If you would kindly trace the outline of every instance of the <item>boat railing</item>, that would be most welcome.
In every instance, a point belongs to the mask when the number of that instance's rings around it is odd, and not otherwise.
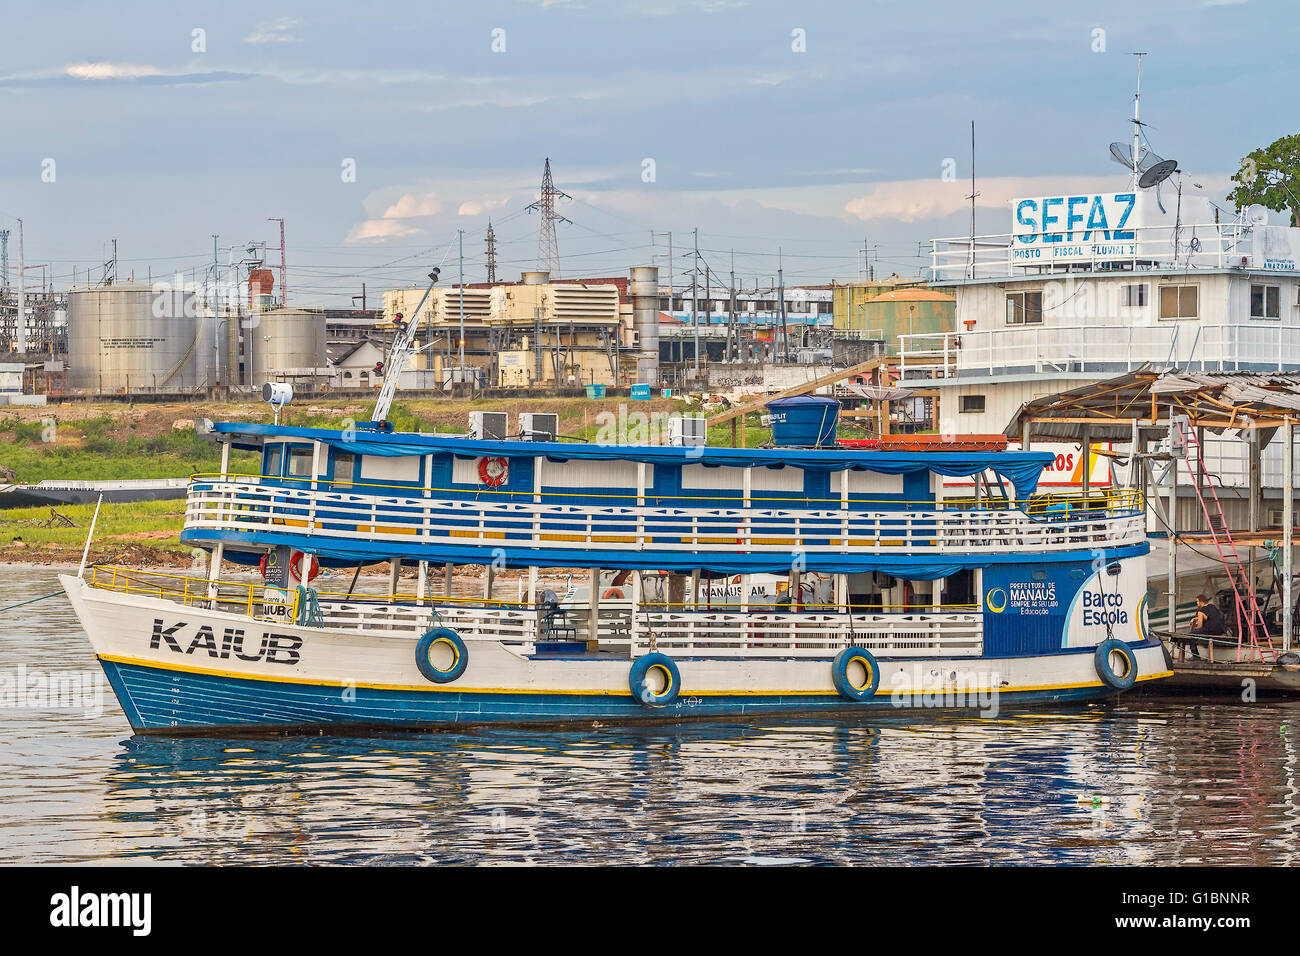
[[[1076,509],[1061,502],[1041,504],[983,498],[982,507],[962,507],[959,500],[909,502],[883,499],[876,510],[867,501],[815,501],[826,508],[717,506],[718,499],[700,499],[700,506],[688,507],[655,498],[653,505],[628,504],[628,496],[591,494],[552,496],[497,495],[489,492],[467,499],[464,490],[431,489],[386,495],[312,488],[310,479],[301,484],[264,483],[254,476],[195,477],[187,498],[185,531],[192,532],[290,532],[332,541],[383,541],[417,545],[553,548],[634,546],[646,552],[781,552],[906,551],[921,553],[986,550],[993,547],[1048,551],[1119,546],[1144,541],[1145,529],[1138,498],[1122,494],[1085,500],[1086,509]]]
[[[1063,516],[1084,520],[1142,514],[1145,508],[1144,496],[1140,490],[1117,488],[1100,488],[1040,493],[1023,500],[1012,501],[984,496],[944,497],[941,503],[945,509],[988,510],[1001,504],[1003,508],[1012,507],[1032,517],[1048,520]]]
[[[1264,258],[1262,240],[1252,240],[1253,228],[1245,222],[1234,220],[1226,222],[1182,223],[1179,230],[1165,224],[1131,227],[1127,239],[1104,239],[1094,243],[1095,230],[1064,234],[1066,240],[1055,239],[1064,254],[1057,256],[1026,240],[1036,237],[1004,233],[986,235],[936,238],[931,240],[931,275],[934,282],[1040,275],[1047,277],[1075,274],[1132,275],[1161,268],[1194,271],[1200,269],[1223,269],[1240,264],[1243,255]]]
[[[537,609],[521,603],[447,596],[419,599],[412,595],[366,595],[311,589],[320,610],[319,619],[309,621],[303,614],[302,600],[307,591],[287,587],[288,604],[268,602],[268,586],[263,582],[230,581],[158,571],[144,571],[109,565],[94,565],[90,570],[89,586],[120,593],[155,598],[185,606],[232,613],[268,623],[306,623],[323,628],[364,631],[371,634],[416,637],[435,624],[454,628],[466,640],[488,640],[516,645],[529,653],[536,638]]]
[[[1064,321],[1060,324],[1032,324],[899,336],[900,383],[908,387],[935,380],[1015,374],[1097,373],[1097,377],[1140,369],[1150,363],[1177,365],[1190,372],[1283,371],[1294,368],[1300,360],[1300,326],[1276,320],[1182,325],[1183,320],[1158,319],[1143,306],[1139,314],[1107,313],[1094,322]]]
[[[721,657],[829,657],[845,647],[860,646],[882,657],[952,657],[979,656],[983,649],[983,615],[975,605],[958,610],[918,609],[898,614],[857,609],[723,612],[715,611],[644,611],[638,614],[632,628],[632,656],[658,651],[671,655]]]
[[[572,616],[568,641],[590,642],[602,652],[633,657],[656,650],[682,656],[768,658],[829,657],[844,647],[859,645],[882,657],[977,656],[982,652],[982,614],[977,604],[874,607],[811,604],[788,608],[646,603],[635,609],[626,601],[599,607],[593,635],[587,606],[565,606]],[[501,643],[521,654],[530,654],[556,636],[545,633],[544,616],[549,605],[462,598],[371,595],[340,595],[318,591],[320,615],[310,626],[413,640],[431,626],[449,626],[465,640]],[[266,586],[259,582],[211,581],[202,577],[100,565],[90,568],[91,587],[164,600],[188,607],[229,612],[269,624],[298,622],[300,592],[290,589],[295,600],[284,617],[269,616],[264,601]]]
[[[263,585],[255,583],[224,581],[164,572],[144,571],[109,565],[95,565],[90,568],[89,585],[94,588],[169,601],[187,607],[196,607],[244,614],[249,617],[256,617],[264,604]]]

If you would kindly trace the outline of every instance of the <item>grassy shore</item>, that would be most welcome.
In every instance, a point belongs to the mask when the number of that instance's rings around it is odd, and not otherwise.
[[[264,403],[194,404],[127,405],[111,404],[11,408],[0,414],[0,473],[6,480],[30,483],[46,479],[94,480],[176,477],[215,469],[219,462],[219,446],[196,435],[192,424],[199,419],[271,422],[272,412]],[[506,411],[512,418],[522,411],[549,411],[559,414],[561,434],[581,440],[596,440],[604,424],[619,420],[620,399],[548,398],[540,399],[417,399],[393,405],[389,418],[398,431],[466,432],[470,410]],[[374,403],[335,401],[288,406],[280,422],[303,427],[339,427],[346,421],[368,421]],[[626,404],[633,411],[665,414],[685,408],[685,403],[667,398]],[[231,465],[245,467],[254,463],[254,455],[236,452]]]
[[[188,404],[74,404],[33,408],[10,408],[0,414],[0,480],[33,483],[45,479],[84,480],[171,478],[219,470],[220,446],[197,435],[193,423],[200,419],[270,422],[272,413],[265,403],[199,403]],[[412,400],[395,404],[389,417],[398,431],[465,432],[470,410],[505,411],[513,418],[521,411],[550,411],[559,415],[561,435],[584,441],[663,441],[667,415],[694,411],[686,401],[677,399],[650,400],[558,398],[460,400],[443,398]],[[137,560],[155,567],[189,567],[194,557],[179,542],[184,506],[182,500],[104,505],[91,553],[94,560]],[[54,508],[70,525],[46,508],[0,509],[0,563],[76,564],[94,505]],[[374,403],[351,401],[316,401],[288,407],[280,422],[303,427],[339,428],[347,421],[368,421]],[[754,449],[772,436],[755,412],[745,418],[745,445]],[[256,474],[259,462],[253,453],[232,452],[231,471]],[[709,446],[731,445],[730,423],[711,430]],[[851,438],[860,428],[842,423],[841,432]]]
[[[0,412],[0,481],[34,483],[45,479],[84,480],[171,478],[219,470],[220,446],[197,435],[193,424],[200,419],[271,422],[271,411],[265,403],[199,403],[188,404],[70,404],[39,408],[17,407]],[[521,411],[552,411],[560,416],[560,433],[577,439],[597,440],[602,426],[618,420],[620,403],[645,413],[670,413],[685,407],[683,402],[662,399],[631,403],[624,399],[547,398],[510,400],[418,399],[394,405],[389,417],[398,431],[465,432],[470,410],[506,411],[514,418]],[[183,501],[104,504],[92,548],[92,560],[119,561],[154,567],[189,567],[194,559],[190,549],[181,547],[178,536],[183,522]],[[70,505],[47,508],[0,509],[0,563],[73,564],[78,563],[94,505]],[[314,402],[288,406],[280,422],[297,426],[338,428],[348,421],[368,421],[374,403],[351,401]],[[259,461],[253,453],[234,451],[230,469],[237,473],[256,473]]]
[[[184,502],[180,500],[127,503],[105,503],[101,507],[91,551],[91,560],[110,563],[137,564],[152,567],[189,567],[193,560],[190,550],[182,547],[179,539],[184,513]],[[95,508],[94,504],[81,504],[8,509],[0,509],[0,562],[43,565],[73,565],[79,562]]]

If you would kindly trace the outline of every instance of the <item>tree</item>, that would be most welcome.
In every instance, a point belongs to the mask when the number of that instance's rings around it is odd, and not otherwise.
[[[1291,226],[1300,226],[1300,134],[1291,134],[1278,139],[1266,147],[1254,150],[1243,159],[1240,170],[1231,177],[1237,185],[1227,196],[1228,200],[1234,202],[1238,211],[1250,204],[1257,203],[1275,211],[1289,210],[1291,214]]]

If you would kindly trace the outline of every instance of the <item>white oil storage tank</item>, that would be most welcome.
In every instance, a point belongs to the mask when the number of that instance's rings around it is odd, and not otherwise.
[[[213,319],[200,313],[193,290],[174,290],[165,286],[117,285],[67,293],[69,386],[97,392],[183,392],[211,385],[215,359]]]
[[[248,375],[245,384],[255,387],[270,381],[316,379],[328,376],[326,352],[326,316],[323,309],[277,308],[253,313],[244,319],[245,367]]]

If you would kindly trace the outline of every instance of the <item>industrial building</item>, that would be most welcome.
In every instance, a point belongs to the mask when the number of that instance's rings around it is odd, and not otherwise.
[[[421,325],[416,340],[423,349],[415,355],[414,368],[432,371],[432,387],[440,387],[452,378],[451,370],[462,367],[478,370],[491,387],[574,387],[631,383],[637,368],[626,355],[636,348],[627,278],[553,280],[546,272],[526,272],[518,282],[433,288],[422,309],[417,310],[426,290],[421,287],[385,292],[383,328],[392,328],[398,317]]]
[[[416,348],[398,380],[401,390],[444,393],[460,385],[481,389],[575,389],[646,384],[664,388],[715,391],[758,381],[784,381],[784,374],[830,363],[854,364],[884,349],[858,329],[840,330],[837,308],[845,288],[832,285],[740,289],[720,297],[716,288],[667,288],[656,267],[632,267],[626,275],[559,279],[544,271],[525,272],[515,281],[399,289],[382,293],[382,308],[332,309],[284,305],[277,273],[254,258],[239,285],[214,290],[194,274],[188,282],[118,282],[109,274],[92,287],[26,293],[25,352],[8,357],[24,366],[24,391],[44,391],[52,395],[172,397],[199,394],[246,395],[270,380],[292,383],[300,394],[368,392],[380,386],[399,323],[417,322]],[[921,289],[915,296],[877,295],[861,313],[877,326],[903,334],[952,328],[950,298]],[[0,316],[0,328],[11,351],[19,345],[16,303]],[[901,283],[877,284],[887,294],[907,291]]]

